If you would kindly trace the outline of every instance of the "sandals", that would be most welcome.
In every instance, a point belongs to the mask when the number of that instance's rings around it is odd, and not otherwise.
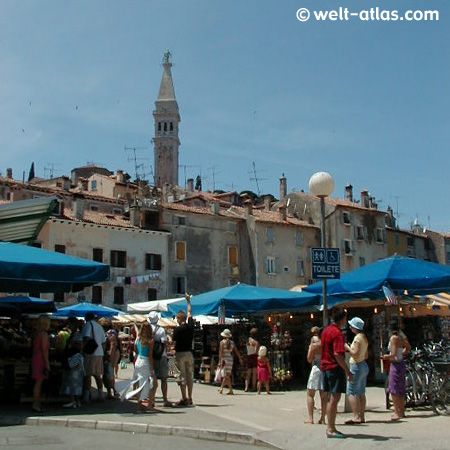
[[[183,399],[179,400],[176,404],[178,406],[188,406],[189,404],[189,403],[188,399]]]
[[[345,439],[347,436],[338,431],[334,431],[336,432],[328,432],[326,433],[327,437],[328,438]]]
[[[345,421],[345,425],[358,425],[365,422],[361,421],[356,421],[352,419]]]

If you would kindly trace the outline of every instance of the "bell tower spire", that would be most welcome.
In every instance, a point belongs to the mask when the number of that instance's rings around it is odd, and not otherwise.
[[[171,71],[172,64],[171,59],[171,54],[168,49],[164,54],[162,62],[163,72],[158,95],[153,113],[155,129],[154,141],[154,182],[157,187],[162,187],[166,182],[173,186],[178,185],[178,176],[179,150],[180,142],[178,133],[179,129],[180,118],[178,106],[175,95]]]

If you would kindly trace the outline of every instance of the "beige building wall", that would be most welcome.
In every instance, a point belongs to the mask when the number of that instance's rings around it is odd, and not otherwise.
[[[103,263],[110,264],[110,250],[126,251],[126,268],[111,267],[111,281],[101,284],[103,297],[102,304],[111,307],[121,307],[126,310],[125,305],[114,305],[114,287],[121,285],[124,289],[124,303],[143,301],[147,301],[147,290],[151,288],[157,290],[157,298],[167,298],[168,290],[167,278],[168,274],[168,265],[167,261],[169,234],[164,232],[115,227],[57,219],[50,219],[44,226],[38,237],[37,242],[42,244],[43,249],[54,251],[56,245],[64,245],[66,249],[66,254],[86,259],[93,260],[93,248],[103,249]],[[154,271],[146,270],[146,253],[157,254],[161,255],[162,262],[160,271]],[[151,274],[152,278],[145,282],[128,284],[118,281],[116,277],[137,277]],[[65,294],[64,304],[71,304],[77,302],[77,294]],[[92,297],[92,288],[86,288],[83,292],[89,301]],[[53,299],[53,294],[47,295],[42,298]]]

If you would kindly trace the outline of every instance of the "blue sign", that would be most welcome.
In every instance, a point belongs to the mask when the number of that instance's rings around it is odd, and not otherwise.
[[[340,252],[338,248],[312,248],[311,251],[312,279],[340,279]]]

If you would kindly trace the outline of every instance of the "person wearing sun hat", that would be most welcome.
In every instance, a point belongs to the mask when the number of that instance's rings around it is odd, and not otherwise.
[[[156,311],[151,311],[147,317],[148,322],[150,323],[153,331],[154,347],[158,345],[162,345],[164,350],[159,359],[154,354],[153,362],[154,370],[156,378],[161,380],[161,390],[163,397],[164,406],[172,406],[172,403],[168,399],[168,372],[169,374],[168,361],[166,351],[167,338],[165,329],[157,324],[160,318],[160,314]]]
[[[242,358],[234,343],[231,339],[232,335],[231,331],[229,329],[225,329],[221,332],[220,336],[224,338],[220,343],[219,348],[219,364],[222,370],[222,383],[219,391],[221,395],[223,392],[223,388],[227,385],[229,389],[228,395],[234,395],[231,382],[231,377],[233,366],[233,353],[235,353],[242,365]]]
[[[365,423],[365,419],[366,397],[365,393],[367,378],[369,370],[368,365],[366,361],[368,357],[368,340],[363,331],[365,324],[361,318],[357,317],[353,317],[348,323],[349,328],[355,335],[351,345],[345,344],[345,348],[350,356],[350,371],[353,375],[353,380],[347,382],[347,389],[346,393],[353,413],[353,418],[344,422],[348,425],[355,425]]]

